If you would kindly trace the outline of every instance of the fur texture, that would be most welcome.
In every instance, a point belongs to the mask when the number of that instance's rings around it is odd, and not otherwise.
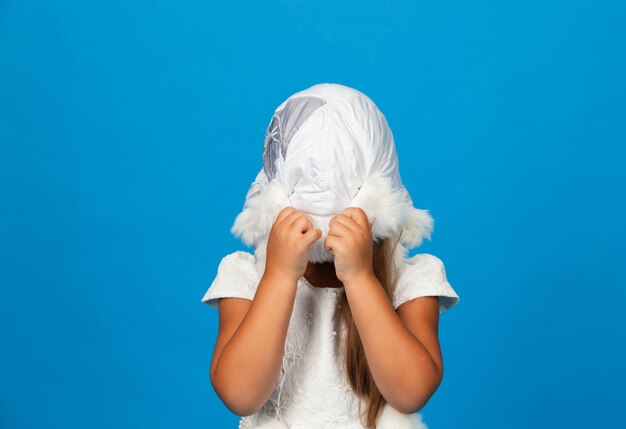
[[[430,239],[434,226],[434,221],[428,211],[415,208],[409,195],[405,188],[393,188],[389,177],[369,176],[347,207],[362,207],[372,224],[372,235],[375,242],[400,234],[400,242],[408,249],[419,246],[425,238]],[[290,206],[289,193],[278,180],[271,180],[257,192],[247,200],[243,211],[237,216],[230,231],[247,245],[257,247],[267,240],[269,233],[278,214],[284,208]],[[309,253],[309,261],[314,262],[332,261],[335,257],[323,246],[328,233],[328,218],[312,215],[316,227],[322,229],[322,237],[311,246]]]
[[[249,246],[257,246],[261,240],[267,237],[277,215],[283,208],[289,206],[288,194],[278,181],[272,180],[258,192],[247,200],[243,210],[236,218],[234,223],[231,229],[231,233],[240,238],[242,242]]]

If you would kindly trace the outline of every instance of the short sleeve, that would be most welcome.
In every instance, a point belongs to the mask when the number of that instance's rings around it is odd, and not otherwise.
[[[223,257],[219,264],[216,276],[200,301],[212,307],[217,308],[219,299],[228,297],[241,298],[252,300],[255,294],[260,279],[256,269],[255,256],[249,252],[241,251],[236,251]]]
[[[460,299],[458,295],[447,280],[444,264],[438,257],[425,253],[421,253],[405,259],[403,266],[399,269],[396,285],[393,294],[393,306],[395,310],[402,304],[415,298],[427,296],[439,296],[439,312],[442,313],[456,304]]]

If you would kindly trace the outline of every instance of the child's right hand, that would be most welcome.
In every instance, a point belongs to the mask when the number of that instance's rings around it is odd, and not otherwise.
[[[267,246],[265,271],[270,273],[279,275],[297,281],[304,273],[308,263],[309,249],[312,244],[322,236],[321,230],[314,227],[312,218],[307,214],[290,206],[279,212],[270,231]]]

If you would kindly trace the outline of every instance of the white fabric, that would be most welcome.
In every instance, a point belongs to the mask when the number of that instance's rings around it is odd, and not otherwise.
[[[345,327],[339,315],[339,301],[344,288],[321,288],[311,285],[304,276],[298,280],[296,296],[287,335],[283,361],[283,372],[275,389],[268,401],[255,415],[242,418],[240,427],[258,428],[269,427],[261,422],[279,420],[288,429],[361,429],[365,427],[358,421],[358,398],[353,392],[343,372],[342,359],[345,334]],[[423,253],[407,258],[399,270],[392,301],[393,308],[397,308],[406,301],[423,296],[439,296],[440,314],[459,302],[459,297],[447,281],[443,262],[433,255]],[[255,255],[244,251],[237,251],[222,257],[216,276],[201,301],[215,308],[219,299],[225,297],[238,297],[252,300],[262,275],[263,269]],[[420,414],[406,415],[398,412],[387,405],[385,410],[379,418],[379,429],[426,429]],[[360,410],[365,411],[365,400]]]
[[[429,239],[435,223],[428,211],[414,207],[411,197],[402,182],[393,135],[385,117],[371,99],[358,90],[339,84],[324,83],[315,85],[294,94],[277,107],[267,128],[263,152],[263,166],[248,190],[242,212],[235,219],[231,232],[246,244],[255,248],[266,246],[269,232],[277,215],[283,208],[291,206],[310,215],[316,228],[322,231],[322,237],[310,246],[309,262],[334,261],[334,255],[323,246],[329,229],[328,220],[348,207],[361,207],[372,222],[372,235],[375,242],[399,234],[401,243],[408,249],[418,246],[424,238]]]
[[[309,249],[309,262],[334,261],[334,255],[324,248],[331,218],[348,207],[361,207],[372,223],[373,242],[388,238],[401,243],[394,249],[393,262],[398,269],[393,278],[394,290],[392,305],[397,308],[406,301],[423,296],[439,296],[439,311],[444,312],[460,299],[446,279],[443,263],[433,255],[420,254],[407,258],[407,251],[430,237],[435,223],[428,211],[415,208],[410,195],[402,183],[393,135],[384,115],[365,94],[344,85],[325,83],[312,86],[291,96],[276,109],[267,128],[263,151],[263,166],[248,189],[243,209],[236,218],[230,231],[246,244],[254,247],[254,254],[238,251],[225,256],[219,264],[217,275],[201,301],[216,308],[219,298],[238,297],[252,300],[264,270],[268,235],[278,213],[288,205],[309,214],[323,235]],[[344,288],[316,288],[303,277],[298,280],[296,297],[288,331],[280,380],[267,403],[254,415],[241,418],[241,428],[336,429],[363,429],[358,418],[360,400],[353,392],[343,372],[342,360],[345,331],[338,307]],[[378,429],[425,429],[420,414],[404,415],[387,405],[377,421]]]

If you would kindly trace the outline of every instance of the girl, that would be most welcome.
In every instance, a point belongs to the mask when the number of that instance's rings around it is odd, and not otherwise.
[[[217,275],[201,301],[219,309],[219,330],[210,370],[211,382],[219,397],[232,412],[241,416],[239,428],[338,429],[426,429],[419,412],[439,386],[443,375],[443,363],[438,338],[438,315],[460,301],[447,279],[441,259],[425,253],[407,257],[407,251],[431,236],[434,222],[427,210],[416,209],[406,188],[402,184],[394,140],[384,115],[365,94],[343,85],[326,83],[313,86],[290,96],[276,110],[267,129],[263,153],[263,167],[248,190],[243,210],[236,218],[231,232],[254,249],[254,254],[239,250],[225,256],[218,265]]]

